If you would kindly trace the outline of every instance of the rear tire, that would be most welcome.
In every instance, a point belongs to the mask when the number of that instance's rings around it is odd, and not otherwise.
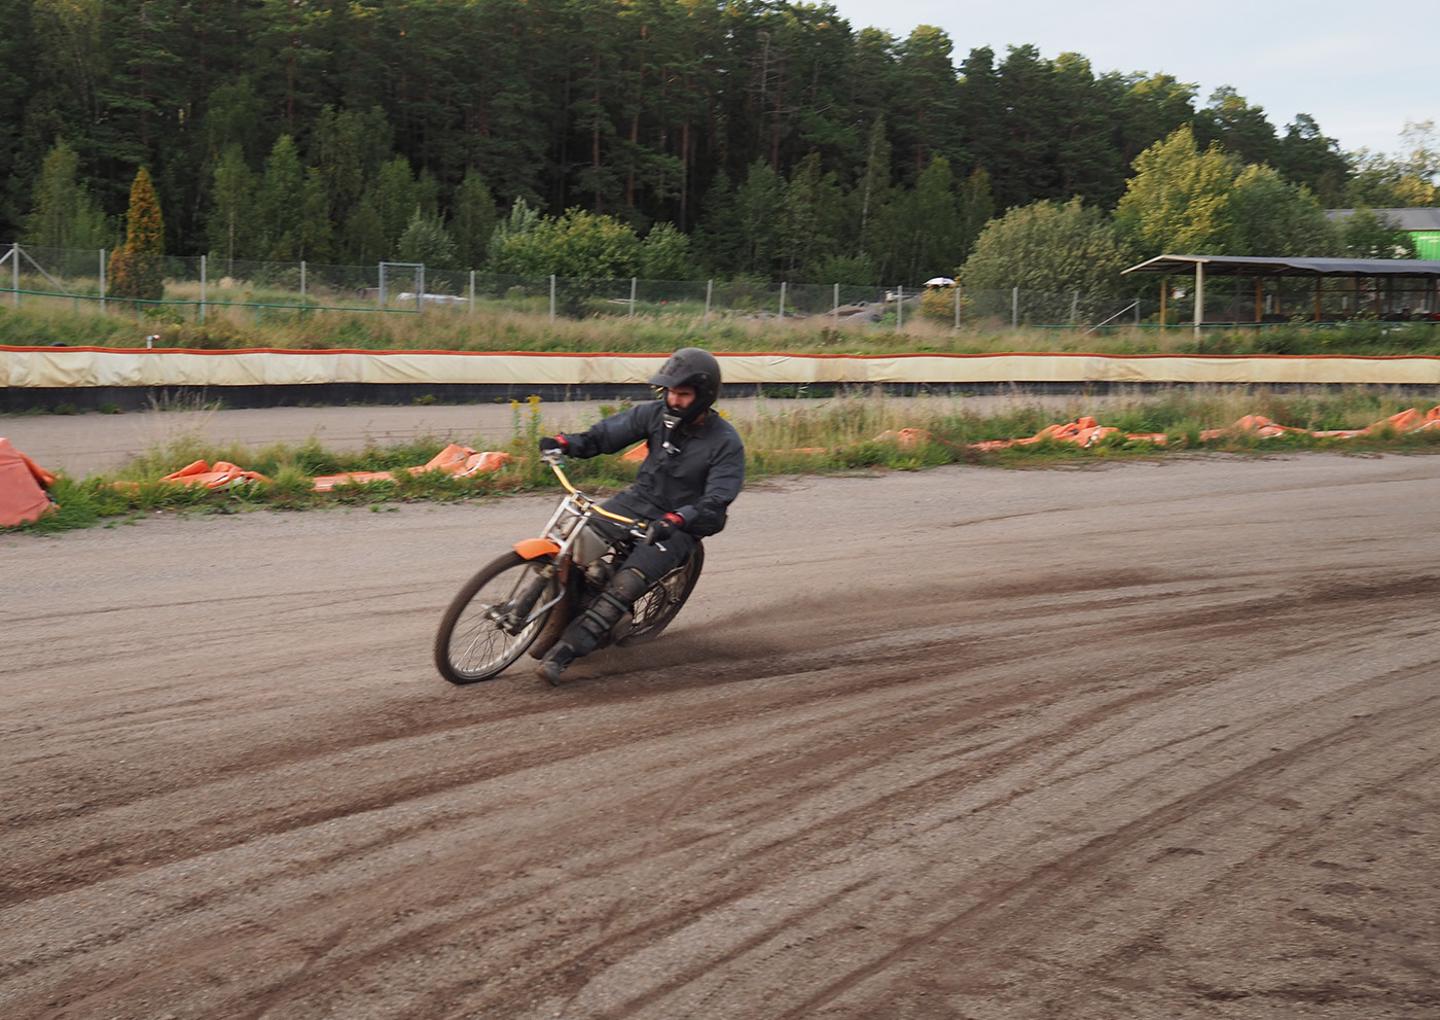
[[[622,648],[642,644],[658,638],[679,612],[693,591],[703,568],[705,547],[697,541],[693,552],[688,559],[656,582],[634,603],[632,628],[615,643]]]
[[[453,684],[464,685],[493,679],[520,658],[542,630],[552,610],[546,610],[516,634],[509,634],[489,613],[502,607],[537,577],[538,570],[550,564],[550,559],[527,560],[511,550],[479,570],[460,590],[445,611],[435,637],[434,663],[444,678]],[[552,577],[534,604],[541,605],[554,598],[558,581]]]

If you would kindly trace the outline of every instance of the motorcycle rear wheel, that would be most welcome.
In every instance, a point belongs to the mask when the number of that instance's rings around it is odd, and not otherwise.
[[[460,590],[445,611],[435,637],[434,663],[444,678],[453,684],[464,685],[494,679],[522,656],[543,628],[551,610],[545,610],[513,635],[504,628],[502,618],[507,608],[534,582],[540,580],[539,571],[550,563],[548,559],[527,560],[511,550],[479,570]],[[555,597],[558,581],[552,578],[547,581],[534,605],[542,605]]]
[[[636,600],[633,610],[632,624],[626,635],[615,641],[618,646],[625,647],[643,644],[658,638],[679,612],[692,593],[699,578],[704,562],[704,546],[697,541],[694,551],[686,561],[661,578]]]

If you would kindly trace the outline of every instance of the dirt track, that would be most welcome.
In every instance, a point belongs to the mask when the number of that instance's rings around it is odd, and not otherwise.
[[[550,501],[533,496],[481,506],[163,520],[47,538],[0,537],[5,655],[0,664],[0,1017],[994,1018],[1433,1018],[1440,1014],[1440,571],[1435,527],[1440,458],[1310,456],[1025,472],[953,468],[918,475],[791,481],[745,493],[677,629],[651,649],[598,655],[558,690],[517,669],[488,686],[449,688],[427,663],[432,626],[471,565],[537,528]]]

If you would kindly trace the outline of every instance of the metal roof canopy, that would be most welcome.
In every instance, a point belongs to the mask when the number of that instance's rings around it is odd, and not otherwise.
[[[1368,259],[1171,255],[1167,253],[1123,270],[1123,274],[1138,273],[1178,274],[1191,272],[1202,266],[1205,276],[1290,277],[1383,277],[1440,278],[1440,261]]]
[[[1315,321],[1320,321],[1322,284],[1325,277],[1351,278],[1356,281],[1357,294],[1361,278],[1418,279],[1428,280],[1431,292],[1440,289],[1440,261],[1366,259],[1177,255],[1165,254],[1126,269],[1121,274],[1140,273],[1167,275],[1194,272],[1194,332],[1198,340],[1204,323],[1205,280],[1207,276],[1249,277],[1255,280],[1256,296],[1256,323],[1262,321],[1260,312],[1262,280],[1268,278],[1303,277],[1315,280]],[[1161,281],[1161,320],[1163,325],[1167,285]],[[1378,309],[1379,291],[1377,286],[1376,297]]]

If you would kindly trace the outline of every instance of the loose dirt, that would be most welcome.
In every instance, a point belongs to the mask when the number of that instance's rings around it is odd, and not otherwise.
[[[552,500],[534,495],[477,505],[153,520],[50,537],[0,536],[0,700],[0,1016],[18,1018],[974,1018],[1432,1018],[1440,1014],[1440,544],[1434,527],[1440,458],[1308,456],[1018,472],[957,467],[916,474],[779,481],[746,491],[726,532],[707,543],[707,572],[674,629],[652,647],[595,655],[552,690],[519,666],[490,684],[452,688],[429,665],[430,639],[445,603],[471,570],[540,526]]]

